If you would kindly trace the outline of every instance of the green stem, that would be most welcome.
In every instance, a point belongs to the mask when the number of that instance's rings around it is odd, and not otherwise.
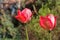
[[[52,36],[50,31],[48,34],[49,38],[49,40],[52,40]]]
[[[50,40],[51,40],[51,32],[50,34]]]
[[[25,26],[26,30],[26,40],[29,40],[27,28],[27,26]]]

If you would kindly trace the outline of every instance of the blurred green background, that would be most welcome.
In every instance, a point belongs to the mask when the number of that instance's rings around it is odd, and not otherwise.
[[[0,18],[0,40],[60,40],[60,0],[38,0],[32,4],[34,5],[33,8],[35,7],[35,10],[37,10],[36,15],[37,16],[32,16],[32,20],[28,23],[23,25],[17,21],[15,20],[13,20],[15,22],[13,23],[17,23],[16,24],[14,24],[18,26],[13,26],[15,25],[12,23],[12,20],[14,18],[12,18],[10,14],[5,14],[9,12],[5,12],[2,10],[0,10],[0,12],[4,13],[4,15],[0,16],[1,20]],[[50,13],[53,14],[56,16],[57,16],[57,22],[56,26],[50,33],[46,30],[44,30],[44,29],[40,27],[39,22],[39,18],[40,16],[44,16]],[[22,2],[23,6],[22,4],[23,8],[25,4],[24,3],[24,2]],[[24,1],[25,0],[23,0],[23,1]]]

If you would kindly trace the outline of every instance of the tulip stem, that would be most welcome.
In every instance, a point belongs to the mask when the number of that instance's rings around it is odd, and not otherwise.
[[[50,39],[51,40],[51,33],[49,33]]]
[[[29,40],[27,28],[27,26],[25,26],[26,30],[26,40]]]

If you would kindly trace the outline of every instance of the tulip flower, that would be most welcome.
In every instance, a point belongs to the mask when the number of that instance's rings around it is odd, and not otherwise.
[[[21,11],[19,9],[17,12],[17,16],[14,17],[19,21],[23,23],[26,23],[31,20],[32,14],[31,10],[27,8],[25,8],[25,9]]]
[[[42,17],[44,16],[40,16],[40,21],[39,22],[41,27],[44,29],[50,30],[50,31],[54,29],[56,25],[56,18],[53,14],[49,14],[49,15]]]

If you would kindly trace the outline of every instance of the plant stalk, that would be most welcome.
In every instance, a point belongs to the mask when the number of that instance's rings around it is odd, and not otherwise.
[[[27,26],[25,26],[26,30],[26,40],[29,40],[28,33]]]

